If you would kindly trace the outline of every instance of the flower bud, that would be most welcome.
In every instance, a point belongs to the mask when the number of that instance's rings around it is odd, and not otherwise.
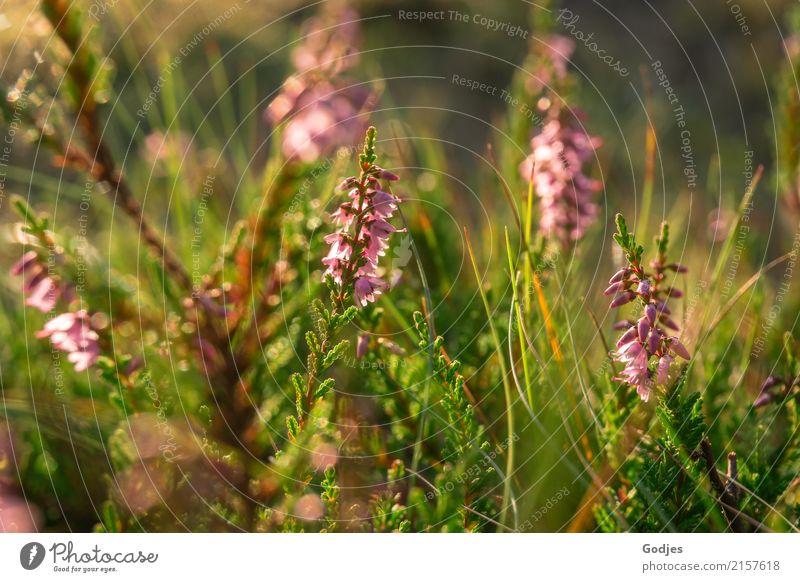
[[[672,337],[670,340],[670,348],[674,353],[680,357],[685,360],[690,360],[691,356],[685,346],[676,338]]]
[[[636,295],[634,292],[628,291],[617,296],[611,303],[609,308],[615,308],[629,303],[635,299]]]
[[[651,327],[647,317],[642,317],[638,322],[638,333],[640,341],[643,342],[645,341],[650,331]]]

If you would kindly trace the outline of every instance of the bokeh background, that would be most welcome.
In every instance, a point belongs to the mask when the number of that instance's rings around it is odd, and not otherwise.
[[[694,1],[690,0],[563,1],[563,21],[552,24],[552,34],[593,36],[591,41],[577,43],[569,66],[576,84],[563,97],[585,113],[587,131],[604,139],[592,174],[603,180],[601,218],[587,240],[574,273],[566,268],[577,301],[586,299],[600,314],[604,281],[613,261],[610,240],[615,212],[624,212],[637,229],[647,174],[647,131],[655,136],[652,202],[646,217],[650,236],[661,219],[672,222],[677,255],[703,278],[757,165],[766,169],[753,201],[750,244],[756,269],[770,256],[785,252],[797,227],[797,214],[785,211],[777,178],[784,162],[779,155],[776,88],[793,40],[787,32],[784,12],[796,3],[785,0]],[[350,1],[361,16],[361,61],[354,76],[379,88],[381,98],[369,121],[381,130],[390,167],[402,167],[414,187],[409,213],[422,207],[438,227],[439,242],[423,245],[422,261],[432,274],[442,331],[458,338],[458,328],[481,329],[482,307],[476,292],[460,292],[474,284],[461,241],[461,226],[469,225],[484,263],[496,265],[505,260],[501,232],[512,219],[491,162],[495,154],[511,173],[528,153],[526,135],[512,135],[504,92],[525,77],[524,62],[537,40],[542,8],[536,1],[452,1]],[[166,231],[174,229],[183,187],[197,197],[211,168],[217,179],[203,244],[212,249],[228,242],[226,234],[251,201],[246,193],[258,188],[262,170],[276,149],[264,112],[293,70],[290,55],[300,42],[301,24],[325,4],[270,0],[99,0],[82,2],[95,36],[110,60],[113,99],[105,112],[116,119],[105,137],[141,191],[146,192],[145,207]],[[104,497],[110,483],[91,467],[99,445],[91,435],[111,412],[96,404],[92,390],[81,389],[67,422],[53,402],[36,401],[32,387],[53,384],[46,347],[4,345],[0,345],[4,401],[0,421],[13,428],[0,432],[0,470],[9,492],[23,482],[26,494],[38,503],[38,527],[90,529],[98,522],[97,500]],[[36,149],[17,145],[8,166],[0,208],[4,223],[14,221],[6,196],[23,193],[34,207],[46,208],[54,227],[75,231],[84,184],[79,174],[56,167]],[[57,82],[61,75],[49,26],[30,0],[4,0],[0,5],[0,73],[7,84],[38,61],[40,73]],[[520,458],[536,459],[520,468],[518,481],[535,484],[521,496],[522,514],[533,512],[570,479],[577,461],[569,458],[568,436],[541,452],[539,426],[522,433]],[[114,269],[136,271],[138,253],[127,252],[134,237],[126,220],[107,205],[96,204],[88,226],[97,248],[114,256]],[[3,434],[33,420],[44,427],[49,449],[22,473],[2,444]],[[19,310],[19,298],[10,278],[4,277],[5,338],[34,332]],[[158,159],[163,127],[178,138],[168,143],[188,169],[178,183]],[[533,529],[567,530],[581,498],[577,492]],[[595,333],[586,319],[576,343],[594,370],[603,364],[603,350],[588,352]],[[492,351],[486,335],[467,348],[466,364],[479,370]],[[658,61],[684,113],[680,128],[654,63]],[[589,49],[592,41],[629,72],[619,75]],[[475,22],[476,14],[519,29],[513,36]],[[444,19],[403,19],[399,11],[444,11]],[[17,258],[11,245],[0,245],[0,264],[9,265]],[[149,507],[149,493],[128,490],[122,494]],[[473,91],[452,81],[455,75],[487,86]],[[763,369],[742,391],[743,400],[752,398]],[[57,462],[74,462],[84,470],[59,474]],[[537,108],[516,90],[514,108]],[[137,115],[162,80],[148,115]],[[543,481],[539,474],[544,463],[552,464],[555,476]],[[522,193],[518,176],[506,176],[517,195]],[[177,240],[178,250],[189,260],[188,241]],[[178,359],[167,366],[182,370],[190,365]],[[300,262],[316,262],[314,246]],[[493,300],[508,294],[495,283]],[[135,429],[145,435],[150,429],[145,421]],[[595,528],[588,517],[578,528]],[[134,490],[145,477],[130,478]],[[208,483],[209,496],[221,484]],[[178,477],[156,473],[167,482]]]

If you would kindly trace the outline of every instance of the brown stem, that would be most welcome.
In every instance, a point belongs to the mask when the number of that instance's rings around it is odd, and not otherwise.
[[[75,20],[79,17],[67,0],[44,0],[42,6],[56,31],[73,56],[67,68],[67,73],[79,91],[79,96],[75,105],[77,118],[84,130],[89,144],[89,160],[85,161],[89,173],[97,180],[107,182],[112,188],[108,193],[113,204],[118,202],[123,211],[139,225],[140,235],[145,242],[162,260],[165,270],[172,274],[187,292],[191,292],[191,280],[180,261],[166,246],[163,239],[144,217],[141,206],[123,176],[116,168],[112,154],[102,138],[103,130],[95,107],[96,73],[90,66],[93,56],[79,24]]]
[[[711,443],[708,437],[704,437],[701,442],[701,452],[706,464],[707,471],[712,487],[716,493],[718,500],[722,506],[732,531],[737,532],[742,531],[741,526],[741,512],[738,508],[738,496],[735,492],[735,488],[729,488],[720,476],[717,470],[712,448]],[[734,456],[734,466],[735,464],[735,454]]]
[[[119,202],[120,207],[139,227],[140,235],[144,241],[161,259],[166,271],[173,275],[184,290],[191,293],[191,280],[180,261],[165,244],[164,239],[149,223],[144,215],[140,204],[124,178],[115,168],[113,158],[101,137],[101,133],[96,114],[90,112],[80,115],[95,154],[94,162],[90,170],[94,176],[113,187],[109,194],[114,203]]]

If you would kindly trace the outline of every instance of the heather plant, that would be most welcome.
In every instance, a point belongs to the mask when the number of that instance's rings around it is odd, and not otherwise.
[[[623,252],[628,265],[613,274],[604,295],[615,295],[609,307],[617,308],[635,301],[643,307],[642,315],[635,320],[622,320],[614,327],[625,331],[616,343],[617,350],[613,354],[613,358],[624,365],[620,380],[635,389],[643,401],[647,401],[653,388],[657,386],[665,386],[670,380],[676,356],[685,360],[691,359],[689,353],[678,338],[666,331],[679,332],[679,327],[670,317],[672,312],[666,302],[670,297],[679,298],[684,294],[672,286],[667,274],[686,272],[686,268],[676,263],[667,263],[667,250],[669,242],[669,229],[666,223],[662,224],[660,236],[656,239],[657,257],[650,264],[652,271],[646,271],[642,264],[643,247],[637,244],[633,235],[629,232],[624,218],[619,213],[616,218],[617,232],[613,237]]]
[[[337,0],[299,9],[244,49],[208,26],[195,44],[143,49],[133,34],[113,35],[111,20],[100,27],[74,1],[42,0],[34,29],[50,35],[22,58],[22,71],[4,70],[3,128],[14,143],[11,163],[1,156],[0,208],[8,229],[0,254],[7,275],[0,291],[0,530],[346,532],[711,531],[797,531],[800,526],[797,314],[800,304],[793,283],[799,240],[787,220],[764,232],[771,210],[764,183],[773,181],[791,202],[796,169],[790,74],[778,79],[785,165],[757,170],[739,200],[718,196],[712,183],[689,192],[667,144],[663,146],[664,205],[656,216],[655,132],[674,119],[653,105],[645,76],[648,124],[644,148],[630,147],[604,115],[599,100],[573,63],[583,49],[557,23],[558,3],[548,0],[532,7],[527,53],[507,76],[507,96],[492,102],[500,112],[471,149],[457,141],[473,127],[426,116],[440,82],[454,73],[443,48],[431,59],[414,59],[415,41],[375,50],[387,35],[408,33],[401,23]],[[709,239],[704,204],[713,197],[720,216]],[[241,3],[245,25],[263,15],[253,3]],[[452,102],[429,109],[452,115]]]

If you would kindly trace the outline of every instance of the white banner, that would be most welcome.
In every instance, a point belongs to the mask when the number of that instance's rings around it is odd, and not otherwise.
[[[195,534],[10,534],[0,535],[0,579],[4,581],[85,579],[117,581],[168,580],[171,575],[184,580],[314,580],[358,582],[423,581],[487,581],[584,579],[594,581],[659,580],[800,580],[800,536],[792,534],[676,534],[662,535],[626,534]]]

